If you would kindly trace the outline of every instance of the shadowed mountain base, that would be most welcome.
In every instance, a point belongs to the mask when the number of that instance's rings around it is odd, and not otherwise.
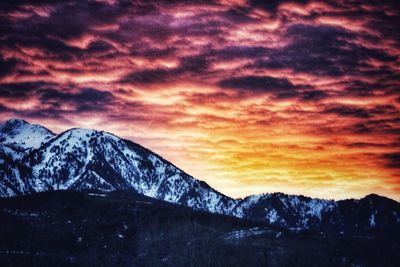
[[[201,212],[128,192],[114,192],[110,193],[57,191],[41,193],[23,197],[0,199],[0,261],[3,266],[356,266],[400,266],[400,260],[397,255],[400,250],[400,231],[382,233],[367,231],[352,233],[290,231],[267,225],[220,215]]]

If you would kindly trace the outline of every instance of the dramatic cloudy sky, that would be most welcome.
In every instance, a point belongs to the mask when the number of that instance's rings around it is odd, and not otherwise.
[[[0,121],[15,117],[42,124],[58,133],[74,126],[107,130],[148,147],[191,174],[226,194],[237,197],[258,193],[278,191],[328,198],[358,197],[373,192],[400,199],[400,18],[398,1],[305,1],[248,0],[202,1],[56,1],[46,0],[32,1],[0,1]]]

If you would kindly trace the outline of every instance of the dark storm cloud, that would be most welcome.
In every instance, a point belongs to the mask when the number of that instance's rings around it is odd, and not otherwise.
[[[120,82],[124,83],[139,84],[160,84],[170,82],[175,82],[187,74],[198,74],[205,73],[208,69],[209,65],[206,58],[197,56],[181,57],[179,67],[173,68],[167,68],[149,69],[141,71],[131,73],[122,78]]]
[[[18,99],[26,99],[31,96],[36,92],[51,84],[48,84],[42,81],[38,81],[36,82],[32,82],[10,83],[4,83],[0,84],[0,97],[5,98],[6,98],[10,101]]]
[[[332,113],[337,114],[343,116],[349,116],[361,118],[369,118],[372,116],[371,115],[367,110],[360,108],[348,106],[339,106],[335,107],[329,108],[324,111],[326,113]]]
[[[374,116],[386,116],[390,115],[394,116],[398,116],[400,115],[400,111],[396,109],[396,107],[392,105],[378,105],[371,108],[357,108],[359,107],[340,105],[342,106],[336,106],[327,108],[324,112],[327,113],[332,113],[337,114],[342,116],[346,116],[362,118],[370,118]]]
[[[272,92],[277,93],[290,92],[294,92],[295,87],[289,80],[280,78],[276,78],[268,76],[245,76],[243,77],[235,77],[222,80],[218,84],[222,87],[227,88],[238,89],[262,92]]]
[[[113,21],[122,13],[122,9],[126,6],[122,3],[118,5],[109,5],[105,3],[94,1],[36,1],[32,3],[32,1],[23,2],[15,1],[16,3],[9,5],[5,3],[4,8],[14,9],[20,12],[24,12],[31,15],[21,19],[28,23],[10,24],[0,26],[4,33],[9,33],[25,35],[38,36],[45,35],[55,37],[53,38],[67,39],[80,36],[86,32],[90,26],[102,24]],[[48,8],[49,16],[41,16],[34,12],[35,6]],[[27,9],[25,5],[33,6],[33,9]]]
[[[323,99],[328,98],[328,93],[325,92],[320,90],[312,90],[310,91],[306,91],[304,92],[300,95],[300,99],[304,101],[318,101]]]
[[[373,96],[375,93],[380,92],[388,92],[393,86],[397,86],[394,84],[388,84],[388,81],[383,81],[379,83],[370,83],[358,80],[353,80],[351,81],[342,82],[336,83],[340,86],[343,86],[344,88],[343,94],[358,96]]]
[[[209,66],[208,62],[206,58],[202,56],[191,56],[187,57],[182,57],[180,60],[180,71],[185,72],[198,73],[205,72],[207,71]]]
[[[37,59],[43,58],[62,61],[66,62],[80,59],[87,56],[92,53],[104,52],[113,50],[113,46],[109,43],[101,40],[95,40],[89,44],[86,49],[71,45],[67,41],[84,38],[86,34],[91,34],[93,27],[105,25],[112,23],[123,13],[124,4],[110,5],[94,1],[39,1],[32,3],[16,1],[15,3],[2,3],[4,8],[12,10],[16,13],[15,17],[0,16],[0,30],[2,37],[0,40],[1,47],[25,54],[24,48],[40,49],[46,54],[44,57],[42,53],[35,52],[32,56]]]
[[[368,83],[357,81],[355,81],[348,83],[345,86],[343,93],[356,96],[371,96],[383,94],[384,95],[398,95],[398,90],[400,83],[400,77],[395,75],[391,75],[389,76],[384,76],[378,79],[373,83]]]
[[[17,60],[13,58],[9,59],[5,59],[1,57],[0,58],[0,77],[3,77],[8,75],[12,73],[15,69],[17,64]]]
[[[400,117],[393,117],[395,118],[387,119],[383,119],[369,120],[364,122],[360,122],[353,125],[348,128],[348,130],[357,134],[373,134],[396,135],[400,135]]]
[[[396,152],[394,153],[387,153],[382,155],[382,158],[387,161],[386,162],[385,166],[389,168],[393,168],[398,169],[400,168],[400,152]]]
[[[333,95],[372,96],[379,92],[387,94],[396,94],[398,76],[395,70],[386,64],[396,62],[397,58],[387,50],[363,44],[367,41],[378,41],[379,37],[346,27],[344,20],[342,25],[310,23],[310,19],[318,19],[318,16],[353,18],[365,17],[367,22],[376,21],[382,23],[382,29],[394,27],[387,24],[399,20],[397,15],[389,15],[381,10],[357,9],[357,3],[343,3],[331,2],[312,11],[307,4],[314,1],[247,1],[246,6],[240,6],[239,2],[228,8],[205,11],[201,7],[220,7],[216,1],[192,1],[183,3],[179,1],[117,1],[111,4],[104,1],[38,1],[31,3],[24,1],[1,2],[3,10],[21,12],[26,14],[17,18],[2,16],[0,29],[4,35],[0,42],[7,48],[22,52],[22,48],[39,48],[47,54],[34,54],[33,59],[52,59],[67,63],[81,60],[85,58],[106,60],[116,58],[128,61],[127,57],[142,57],[151,60],[179,58],[179,66],[170,68],[162,67],[142,67],[121,75],[121,83],[144,84],[148,85],[191,79],[195,76],[199,80],[204,76],[217,78],[221,87],[274,93],[277,99],[297,98],[302,101],[320,101]],[[303,88],[293,85],[290,77],[273,78],[250,74],[239,79],[237,73],[225,73],[211,72],[210,65],[230,60],[248,60],[244,70],[255,72],[266,68],[276,71],[291,69],[295,73],[301,73],[338,78],[347,75],[376,77],[384,81],[377,83],[353,80],[347,80],[342,93],[331,94],[310,84],[304,84]],[[268,42],[249,42],[237,43],[229,42],[227,38],[231,29],[252,29],[262,22],[263,17],[255,16],[252,12],[259,8],[271,13],[271,18],[277,19],[281,24],[278,30],[268,31],[257,29],[246,37],[251,38],[252,33],[261,33],[267,36],[282,38],[286,44],[282,46],[268,47]],[[77,75],[86,71],[96,71],[96,62],[85,63],[79,66],[60,66],[49,63],[46,70],[42,69],[35,72],[17,66],[16,60],[9,56],[7,61],[1,60],[0,65],[6,72],[15,71],[20,75],[51,75],[52,71]],[[361,110],[333,108],[326,111],[337,115],[365,118],[370,115]],[[204,48],[196,50],[196,56],[182,55],[183,50],[189,50],[193,47],[192,38],[205,38],[209,40]],[[283,4],[294,4],[305,12],[291,17],[289,13],[278,8]],[[183,8],[187,5],[195,5],[182,17],[175,18],[172,8]],[[75,46],[66,41],[88,37],[92,38],[83,48]],[[378,66],[372,66],[367,60],[375,60],[382,63]],[[127,55],[125,50],[114,46],[119,44],[128,47]],[[41,8],[48,14],[42,15],[35,8]],[[383,4],[391,6],[393,4],[384,0]],[[390,31],[384,30],[382,35],[388,35]],[[107,68],[106,64],[100,64],[100,68]]]
[[[13,111],[1,104],[0,105],[0,113],[8,112],[12,111],[11,112]]]
[[[163,83],[167,82],[177,74],[175,70],[169,71],[171,70],[165,69],[153,69],[151,70],[146,70],[142,71],[134,72],[125,76],[120,82],[124,83],[141,84]]]
[[[133,49],[132,50],[130,54],[130,55],[135,56],[142,56],[146,58],[153,59],[157,59],[175,56],[177,52],[177,49],[171,47],[163,48],[143,47],[138,46]]]
[[[286,32],[286,36],[294,41],[290,44],[280,49],[271,50],[268,55],[268,59],[259,60],[254,64],[249,66],[256,68],[260,68],[283,69],[287,68],[295,70],[297,72],[301,72],[334,77],[345,75],[357,74],[365,72],[370,75],[376,75],[390,73],[390,70],[382,70],[379,72],[371,72],[361,70],[361,68],[366,68],[370,66],[364,60],[370,58],[382,61],[394,61],[395,57],[391,56],[380,50],[367,48],[353,43],[352,39],[356,37],[350,32],[342,28],[330,26],[314,26],[299,24],[288,27]]]
[[[67,45],[63,42],[52,38],[42,37],[39,35],[36,36],[20,34],[21,35],[10,34],[0,42],[3,46],[12,49],[19,50],[20,48],[19,46],[27,48],[39,48],[47,51],[48,55],[55,57],[60,60],[67,61],[71,60],[78,56],[80,52],[79,48],[72,47]]]
[[[248,1],[252,7],[255,7],[264,9],[268,11],[275,11],[275,10],[280,4],[285,3],[296,3],[305,4],[309,2],[309,0],[292,0],[288,1],[278,0],[272,0],[268,1],[260,0],[250,0]]]
[[[113,49],[114,48],[110,43],[102,41],[93,41],[95,42],[91,42],[85,51],[86,52],[92,53],[105,52]]]
[[[212,50],[205,54],[207,56],[216,60],[216,61],[230,59],[256,59],[265,56],[267,56],[269,52],[273,51],[272,50],[261,46],[248,46],[242,45],[244,46],[229,46],[222,48],[224,49],[216,50]]]
[[[104,91],[100,91],[96,89],[90,88],[83,88],[83,89],[75,93],[65,91],[53,90],[43,90],[39,92],[40,98],[42,103],[49,104],[56,106],[61,103],[69,103],[73,104],[76,108],[77,112],[98,110],[99,109],[105,109],[109,105],[115,100],[114,96],[109,92]]]
[[[67,86],[60,86],[54,83],[48,83],[39,81],[39,82],[0,84],[0,97],[6,99],[8,103],[12,103],[15,101],[20,101],[29,98],[38,100],[40,104],[37,114],[54,112],[63,113],[63,108],[66,104],[69,107],[68,112],[100,111],[106,110],[117,101],[113,94],[107,91],[102,91],[92,88],[77,88],[75,89],[73,85]],[[30,112],[37,112],[33,110]]]

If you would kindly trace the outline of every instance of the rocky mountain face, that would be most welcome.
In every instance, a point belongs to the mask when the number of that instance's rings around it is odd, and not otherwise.
[[[26,121],[13,119],[0,126],[0,197],[9,197],[53,190],[72,190],[76,191],[91,190],[103,191],[128,190],[150,197],[204,211],[264,222],[270,224],[283,227],[306,229],[332,228],[337,230],[350,229],[377,229],[381,227],[400,227],[400,203],[376,195],[372,195],[360,200],[350,200],[338,201],[314,199],[301,196],[292,196],[279,193],[250,196],[243,199],[233,199],[218,192],[205,183],[192,177],[158,155],[139,145],[106,132],[86,129],[71,129],[57,135],[42,126],[30,124]]]

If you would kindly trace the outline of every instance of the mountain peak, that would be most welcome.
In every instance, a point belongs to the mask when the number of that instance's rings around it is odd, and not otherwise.
[[[31,124],[26,121],[22,119],[15,118],[11,119],[10,119],[6,121],[5,121],[1,128],[2,131],[5,131],[14,129],[22,126],[27,124],[29,125]]]
[[[32,124],[22,119],[11,119],[4,122],[4,123],[0,128],[0,140],[2,144],[11,147],[17,151],[21,151],[33,149],[38,148],[44,141],[48,139],[55,135],[51,131],[44,127],[40,125]]]

